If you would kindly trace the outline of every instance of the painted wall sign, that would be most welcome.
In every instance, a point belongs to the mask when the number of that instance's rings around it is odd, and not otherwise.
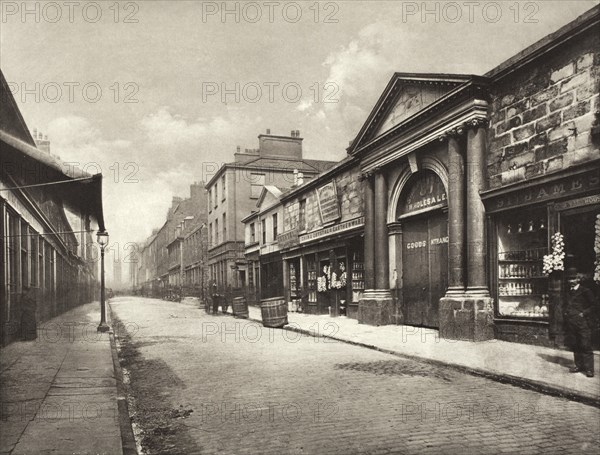
[[[593,195],[585,197],[560,203],[555,204],[554,208],[557,210],[562,210],[590,205],[600,204],[600,195]]]
[[[326,223],[337,220],[341,215],[336,186],[334,181],[332,181],[316,190],[318,203],[321,216],[322,222]]]
[[[278,235],[277,237],[277,241],[281,249],[285,249],[290,248],[299,244],[299,232],[297,228],[293,229]]]
[[[355,219],[332,226],[316,231],[301,235],[300,240],[301,243],[305,242],[337,233],[352,229],[364,225],[364,217],[360,217]]]
[[[398,215],[404,215],[424,209],[446,203],[447,199],[445,190],[442,180],[434,173],[429,171],[425,171],[409,184],[407,193],[400,205],[400,209]]]
[[[558,181],[546,183],[538,186],[527,188],[494,198],[491,198],[487,203],[490,211],[502,210],[519,206],[531,204],[569,196],[596,189],[600,189],[600,172],[596,170],[592,172],[569,177]]]

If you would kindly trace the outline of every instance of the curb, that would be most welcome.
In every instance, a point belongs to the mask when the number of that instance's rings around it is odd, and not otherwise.
[[[327,338],[348,344],[373,350],[403,358],[417,361],[440,367],[449,368],[462,373],[485,378],[497,382],[511,385],[528,390],[581,403],[593,407],[600,408],[600,397],[595,397],[583,394],[577,391],[566,389],[562,389],[552,385],[539,381],[532,380],[507,374],[497,373],[484,370],[432,359],[416,355],[407,354],[394,350],[388,349],[365,343],[349,340],[335,336],[312,332],[308,330],[292,326],[288,324],[281,329],[299,333],[318,338]],[[250,317],[246,319],[262,324],[262,320]],[[233,315],[232,312],[228,311],[226,314]]]
[[[117,388],[117,401],[119,417],[119,424],[123,455],[138,455],[136,444],[129,414],[125,387],[123,381],[123,374],[118,357],[114,331],[112,325],[109,334],[113,365]],[[107,315],[110,322],[112,322],[112,309],[107,301]]]

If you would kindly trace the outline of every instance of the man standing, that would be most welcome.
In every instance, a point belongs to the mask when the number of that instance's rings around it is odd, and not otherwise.
[[[582,284],[583,275],[579,274],[576,269],[569,268],[567,276],[569,285],[569,289],[567,297],[566,314],[567,322],[574,339],[573,349],[575,366],[568,370],[572,373],[582,372],[588,377],[592,378],[594,375],[594,363],[592,347],[592,318],[596,303],[594,295],[591,290],[586,287]]]

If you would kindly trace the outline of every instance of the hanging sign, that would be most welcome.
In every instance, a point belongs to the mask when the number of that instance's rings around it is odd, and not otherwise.
[[[316,190],[320,214],[323,224],[336,220],[341,217],[340,209],[335,182],[332,181],[322,186]]]
[[[404,215],[423,210],[432,207],[443,205],[447,203],[447,199],[445,189],[442,181],[434,172],[424,172],[409,186],[407,194],[400,206],[400,210],[399,215]]]

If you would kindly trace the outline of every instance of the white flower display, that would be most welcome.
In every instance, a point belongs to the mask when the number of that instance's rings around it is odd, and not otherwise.
[[[560,271],[564,270],[564,260],[565,256],[564,247],[564,239],[563,235],[559,231],[551,237],[552,246],[550,254],[544,255],[543,260],[543,273],[548,276],[554,271]]]
[[[325,276],[321,276],[317,278],[317,288],[318,292],[325,292],[327,289],[327,281]]]

